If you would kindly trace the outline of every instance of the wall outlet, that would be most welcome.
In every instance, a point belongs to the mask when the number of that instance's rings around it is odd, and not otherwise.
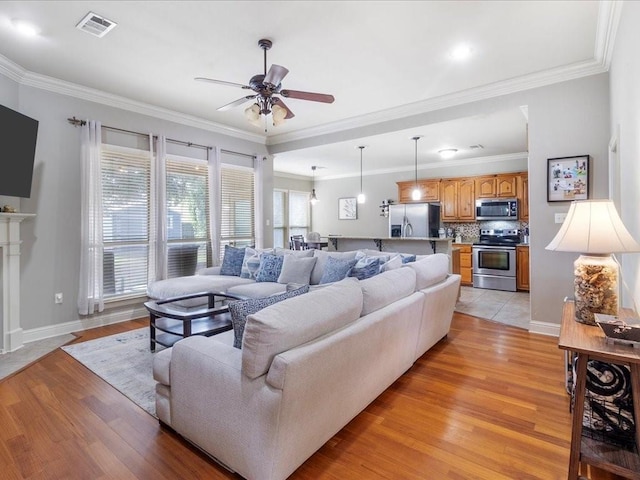
[[[56,304],[62,304],[63,302],[63,293],[56,293],[54,296],[54,300]]]
[[[554,217],[555,219],[555,223],[558,224],[562,224],[564,221],[567,215],[567,213],[555,213]]]

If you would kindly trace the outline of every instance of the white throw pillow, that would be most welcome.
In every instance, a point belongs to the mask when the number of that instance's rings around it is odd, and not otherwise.
[[[284,258],[281,272],[278,278],[277,282],[283,284],[292,283],[305,285],[310,283],[310,279],[311,273],[318,259],[314,257],[308,258],[302,258],[292,255],[284,255]]]

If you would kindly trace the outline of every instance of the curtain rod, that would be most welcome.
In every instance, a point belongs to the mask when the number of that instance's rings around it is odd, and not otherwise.
[[[166,141],[171,143],[178,144],[190,147],[206,149],[207,150],[212,150],[214,147],[202,145],[184,141],[167,138]],[[103,125],[101,127],[106,129],[134,135],[147,137],[150,135],[143,133],[109,126]],[[69,123],[75,126],[82,126],[86,124],[85,120],[76,119],[75,116],[67,119]],[[241,153],[233,152],[227,152],[242,155],[247,155]],[[157,139],[157,135],[152,136]]]

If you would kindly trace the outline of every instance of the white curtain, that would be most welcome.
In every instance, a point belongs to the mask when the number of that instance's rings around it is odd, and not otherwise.
[[[257,155],[254,158],[254,214],[255,242],[256,248],[263,248],[264,233],[263,220],[263,158]]]
[[[88,121],[81,128],[82,141],[81,146],[81,240],[80,265],[80,275],[78,299],[78,309],[81,316],[104,311],[103,283],[103,256],[104,252],[103,239],[102,195],[101,174],[101,123],[96,121]]]
[[[218,146],[213,149],[207,150],[208,160],[209,187],[210,215],[211,246],[212,254],[212,265],[215,266],[219,265],[220,252],[221,216],[222,218],[221,203],[221,150]]]
[[[151,174],[155,181],[151,182],[152,189],[151,194],[151,198],[156,200],[151,202],[150,227],[149,282],[167,278],[167,226],[166,203],[166,136],[159,135],[155,143],[155,162],[152,161],[152,165]],[[150,135],[150,143],[152,150],[154,144],[152,135]],[[153,150],[151,153],[153,161]]]

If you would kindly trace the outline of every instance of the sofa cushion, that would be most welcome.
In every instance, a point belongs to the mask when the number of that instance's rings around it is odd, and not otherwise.
[[[323,274],[319,284],[338,282],[348,276],[350,271],[357,262],[357,259],[341,259],[330,256],[326,261]]]
[[[360,280],[366,279],[376,275],[380,272],[380,257],[370,257],[366,256],[366,257],[359,259],[350,271],[349,276],[354,277]]]
[[[313,250],[297,250],[285,249],[280,247],[276,247],[274,254],[281,256],[287,256],[289,255],[300,258],[306,258],[313,257],[314,254]]]
[[[245,248],[237,248],[226,244],[220,273],[221,275],[236,276],[240,276],[245,253]]]
[[[260,254],[265,253],[273,253],[273,248],[262,249],[258,249],[247,247],[245,250],[245,252],[241,269],[241,278],[246,278],[255,279],[255,275],[260,264]]]
[[[266,307],[282,301],[308,292],[310,287],[306,285],[297,289],[264,298],[254,298],[246,300],[234,301],[229,302],[228,306],[231,314],[234,333],[234,348],[242,348],[242,340],[248,315],[254,314]]]
[[[363,316],[376,311],[400,299],[408,296],[415,292],[416,280],[416,276],[415,272],[409,269],[400,268],[385,272],[373,277],[360,282],[363,295],[363,306],[361,314]]]
[[[329,252],[317,249],[310,250],[317,259],[316,263],[312,271],[310,282],[313,285],[319,285],[323,274],[326,262],[329,257],[345,259],[351,259],[355,258],[357,251],[339,252]]]
[[[348,278],[332,285],[312,291],[307,294],[270,306],[248,317],[245,329],[242,352],[242,371],[250,378],[257,378],[267,372],[274,357],[278,354],[313,340],[342,327],[358,319],[362,308],[362,291],[356,278]]]
[[[407,264],[403,267],[412,269],[417,273],[416,290],[421,290],[445,280],[449,271],[449,257],[445,254],[441,253],[437,253],[432,255],[429,255],[424,258]]]
[[[255,276],[256,282],[276,282],[280,274],[282,267],[284,258],[281,256],[270,254],[262,254],[260,257],[260,264]]]
[[[213,291],[226,291],[232,286],[250,283],[253,284],[253,280],[233,276],[211,275],[192,275],[194,276],[179,277],[152,282],[147,287],[147,296],[153,299],[166,299],[195,293]],[[172,303],[174,307],[190,308],[199,306],[206,305],[208,301],[207,297],[203,296],[195,299],[183,300]]]
[[[312,270],[318,258],[301,258],[291,255],[285,255],[284,258],[281,272],[277,280],[278,283],[286,283],[309,284]]]
[[[283,284],[272,282],[251,282],[251,283],[234,286],[228,289],[228,293],[229,293],[249,298],[262,298],[285,292],[289,284]],[[295,288],[299,288],[305,284],[295,284]],[[289,289],[293,290],[294,288]]]

